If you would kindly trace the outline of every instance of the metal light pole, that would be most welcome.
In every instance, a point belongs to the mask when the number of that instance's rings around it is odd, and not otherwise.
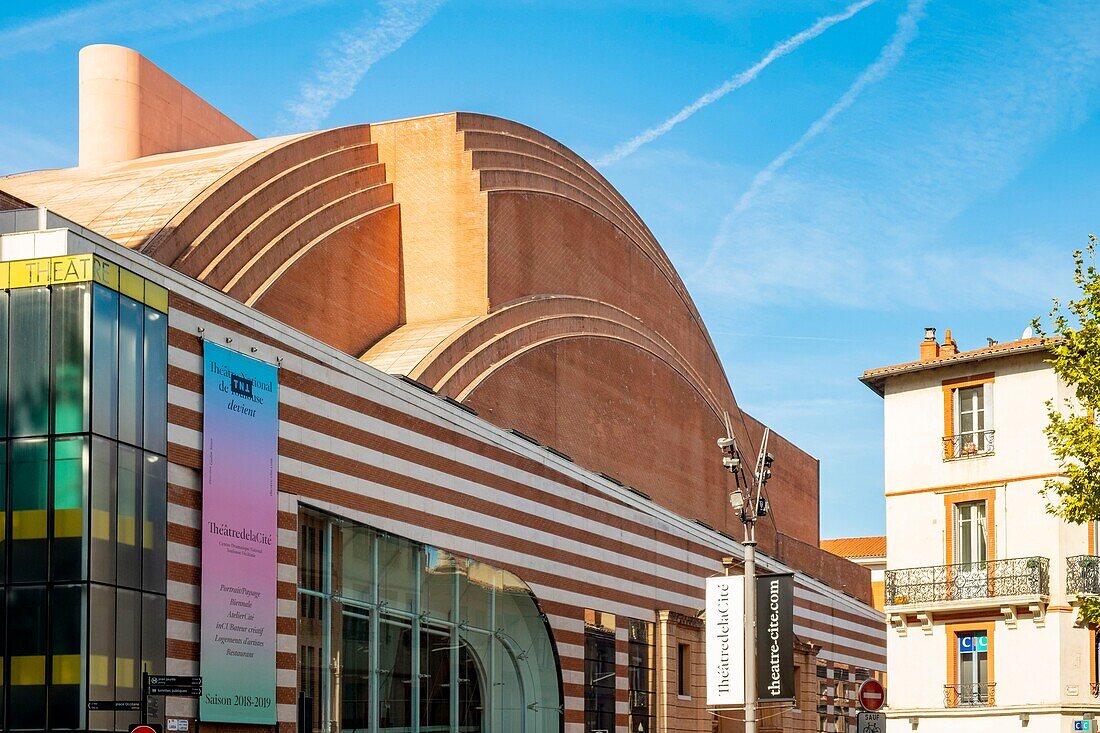
[[[765,427],[755,469],[751,481],[745,475],[738,446],[733,435],[728,413],[724,415],[727,431],[726,436],[717,441],[723,453],[723,466],[735,476],[736,488],[729,496],[731,506],[740,512],[740,518],[744,527],[744,575],[745,579],[744,598],[745,602],[744,627],[745,733],[757,733],[758,697],[756,675],[756,567],[755,552],[756,548],[755,525],[758,518],[767,514],[768,508],[766,499],[762,495],[764,487],[770,477],[773,458],[766,450],[771,429]]]

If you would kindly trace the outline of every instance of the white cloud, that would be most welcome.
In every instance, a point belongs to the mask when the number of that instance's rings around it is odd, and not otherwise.
[[[336,105],[352,95],[362,78],[373,65],[398,49],[431,19],[442,4],[444,0],[386,0],[382,5],[382,14],[376,19],[372,17],[360,26],[341,32],[335,41],[323,51],[318,66],[310,80],[302,84],[295,98],[286,105],[286,113],[280,120],[281,132],[297,132],[318,129]]]
[[[54,15],[38,18],[7,29],[0,30],[0,57],[8,57],[27,52],[47,50],[62,42],[95,42],[116,34],[189,27],[235,14],[259,10],[285,9],[305,5],[316,4],[317,0],[192,0],[185,2],[165,0],[106,0],[83,5]]]
[[[1100,82],[1100,42],[1091,30],[1100,25],[1100,8],[1085,1],[978,9],[969,16],[970,5],[932,14],[921,25],[922,42],[909,51],[920,58],[899,65],[889,83],[867,88],[857,105],[847,92],[835,105],[851,106],[851,114],[822,116],[802,138],[759,173],[723,223],[708,257],[696,260],[692,281],[705,293],[750,306],[777,305],[805,308],[821,303],[884,311],[911,308],[941,311],[1041,308],[1057,286],[1051,273],[1064,265],[1066,244],[1055,247],[1031,237],[988,237],[981,232],[954,242],[946,226],[974,204],[994,195],[1015,177],[1040,146],[1058,132],[1082,123],[1096,103],[1087,93]]]
[[[626,158],[643,146],[659,138],[699,111],[754,80],[763,70],[776,60],[792,52],[807,42],[817,37],[830,28],[850,18],[878,0],[858,0],[839,13],[821,18],[809,27],[774,46],[769,52],[754,65],[732,77],[721,85],[703,95],[660,124],[618,145],[610,152],[596,160],[596,166],[606,166]]]

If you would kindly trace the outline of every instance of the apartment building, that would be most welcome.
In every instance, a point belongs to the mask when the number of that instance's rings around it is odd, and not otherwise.
[[[1060,404],[1071,393],[1048,365],[1045,341],[1032,337],[961,352],[948,330],[942,344],[930,327],[921,343],[919,360],[866,371],[860,380],[884,399],[885,486],[887,535],[884,609],[888,620],[888,731],[1080,731],[1098,709],[1096,634],[1075,624],[1078,593],[1097,590],[1096,529],[1068,524],[1047,512],[1043,482],[1060,474],[1044,434],[1048,399]]]

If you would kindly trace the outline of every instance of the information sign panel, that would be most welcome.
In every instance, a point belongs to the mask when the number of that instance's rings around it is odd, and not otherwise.
[[[207,340],[204,345],[202,546],[200,665],[204,685],[199,701],[202,721],[273,725],[276,721],[276,633],[278,418],[278,372],[275,366],[227,349]]]

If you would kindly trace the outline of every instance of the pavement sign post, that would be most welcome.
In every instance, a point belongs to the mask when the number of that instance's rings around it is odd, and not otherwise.
[[[885,733],[886,727],[885,715],[881,713],[863,711],[858,713],[856,733]]]

